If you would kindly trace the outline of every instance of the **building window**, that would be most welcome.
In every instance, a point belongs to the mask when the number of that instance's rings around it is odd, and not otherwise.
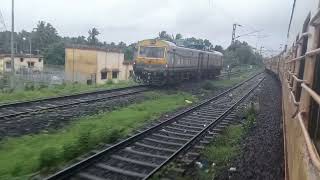
[[[133,77],[133,71],[131,69],[129,72],[129,77]]]
[[[24,60],[24,58],[20,58],[20,62],[23,62]]]
[[[41,59],[40,57],[38,61],[41,62],[42,61],[42,57]]]
[[[107,79],[107,72],[105,71],[106,72],[101,72],[101,80],[103,80]]]
[[[34,62],[28,62],[28,68],[33,68],[34,66]]]
[[[11,69],[11,62],[6,62],[6,69]]]
[[[117,79],[118,77],[118,72],[112,72],[112,79]]]

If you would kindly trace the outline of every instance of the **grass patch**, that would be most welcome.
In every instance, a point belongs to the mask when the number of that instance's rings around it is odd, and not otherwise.
[[[57,85],[56,85],[52,87],[43,86],[43,85],[36,86],[33,84],[26,84],[24,89],[18,90],[6,91],[0,92],[0,104],[5,103],[11,102],[18,101],[30,100],[40,98],[53,97],[72,94],[74,93],[78,93],[92,90],[103,89],[111,89],[125,87],[133,85],[135,85],[135,83],[131,81],[122,81],[118,83],[111,83],[107,82],[107,84],[94,86],[94,85],[75,84]]]
[[[235,75],[231,75],[230,79],[225,79],[209,80],[205,81],[202,85],[201,88],[208,91],[213,90],[219,88],[225,88],[233,86],[247,79],[251,76],[259,71],[261,69],[254,69],[252,70],[243,72],[243,73]]]
[[[148,121],[158,118],[161,114],[170,112],[180,107],[187,106],[186,99],[196,101],[195,97],[185,93],[168,94],[158,93],[149,94],[155,99],[149,100],[110,112],[100,114],[88,117],[81,118],[71,125],[64,129],[52,132],[48,134],[42,134],[30,136],[25,136],[17,138],[11,138],[4,140],[0,143],[0,179],[13,179],[19,177],[23,177],[20,179],[25,179],[26,175],[36,172],[40,170],[45,171],[51,170],[86,152],[102,142],[109,143],[113,142],[118,139],[127,135],[135,129],[141,126]]]
[[[245,116],[246,120],[244,124],[234,125],[227,127],[222,134],[215,138],[213,142],[209,146],[204,149],[202,153],[204,161],[204,168],[198,170],[197,175],[199,179],[209,180],[213,179],[216,175],[220,174],[222,170],[225,170],[233,159],[241,152],[240,143],[246,134],[256,121],[256,112],[255,108],[252,103],[248,108],[245,109]],[[216,165],[212,166],[213,162]]]

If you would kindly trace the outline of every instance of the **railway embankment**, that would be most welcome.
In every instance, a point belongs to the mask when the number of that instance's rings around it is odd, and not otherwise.
[[[232,167],[236,167],[236,172],[231,179],[272,179],[284,179],[284,165],[283,134],[282,127],[281,88],[276,79],[268,75],[259,96],[259,103],[260,111],[256,118],[256,122],[255,124],[240,144],[242,144],[241,149],[242,153],[232,162]]]
[[[284,164],[282,124],[281,105],[281,90],[277,81],[271,75],[267,75],[265,80],[256,95],[248,104],[252,104],[248,108],[238,111],[239,118],[243,117],[244,121],[238,125],[233,125],[225,129],[221,135],[212,140],[211,144],[204,149],[201,155],[188,172],[189,177],[196,179],[239,180],[246,179],[250,180],[261,179],[283,179],[284,175]]]

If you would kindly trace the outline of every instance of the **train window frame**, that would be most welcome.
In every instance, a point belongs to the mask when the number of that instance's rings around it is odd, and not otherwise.
[[[320,106],[312,97],[310,103],[309,115],[308,130],[309,134],[318,153],[320,153]],[[320,72],[320,55],[316,55],[315,58],[314,74],[313,75],[314,79],[313,80],[312,89],[318,94],[320,94],[320,77],[318,76],[317,76]],[[320,48],[320,37],[319,35],[318,37],[318,41],[317,48]],[[320,29],[318,26],[316,32],[320,35]]]
[[[299,61],[299,67],[298,71],[297,76],[299,79],[304,79],[305,65],[305,58],[304,58]],[[308,49],[309,37],[307,36],[302,38],[301,52],[302,53],[298,55],[301,56],[305,55]],[[296,81],[297,85],[294,91],[296,100],[300,102],[302,90],[301,83],[302,82],[297,82]],[[311,14],[310,12],[304,22],[302,30],[302,33],[305,33],[309,31],[309,25],[311,18]],[[296,68],[295,65],[294,63],[294,68]],[[297,43],[299,43],[298,41]]]

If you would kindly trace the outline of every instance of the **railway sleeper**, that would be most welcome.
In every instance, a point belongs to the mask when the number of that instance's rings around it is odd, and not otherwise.
[[[174,126],[184,128],[190,130],[200,131],[204,128],[202,127],[197,127],[185,125],[179,123],[175,123],[171,125]]]
[[[158,165],[159,164],[155,164],[147,162],[136,160],[124,157],[123,157],[116,155],[111,155],[111,157],[117,160],[124,161],[129,163],[136,164],[143,166],[147,166],[152,168],[156,168]]]
[[[107,165],[102,163],[98,163],[97,165],[96,163],[96,167],[103,169],[104,171],[108,171],[127,176],[138,178],[143,178],[147,176],[147,174],[139,173],[127,170],[126,170],[119,168]]]
[[[174,140],[185,141],[185,142],[189,140],[189,138],[182,138],[174,136],[163,135],[158,133],[155,133],[151,135],[163,138],[173,139]]]
[[[170,129],[174,131],[179,131],[185,133],[189,132],[188,133],[196,134],[200,131],[189,130],[175,127],[169,126],[168,126],[164,128],[169,129]]]
[[[209,123],[198,123],[182,120],[181,121],[180,119],[179,124],[181,124],[189,126],[193,126],[197,127],[202,128],[206,127]]]
[[[160,132],[166,134],[170,134],[184,137],[188,138],[192,138],[194,136],[186,133],[180,133],[175,131],[171,131],[167,129],[163,129],[161,130],[160,131]]]
[[[177,150],[167,148],[163,148],[150,145],[144,143],[136,142],[135,144],[138,148],[139,146],[141,147],[153,150],[164,151],[169,153],[173,153]]]

